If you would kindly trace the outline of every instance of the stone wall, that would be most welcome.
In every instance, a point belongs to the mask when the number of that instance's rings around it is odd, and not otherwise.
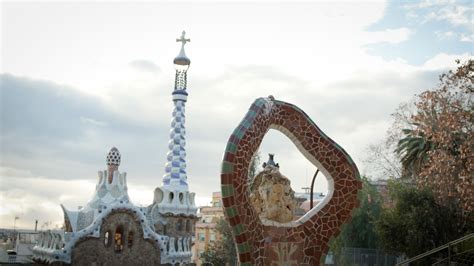
[[[105,218],[101,227],[100,238],[87,237],[77,243],[72,252],[72,265],[160,265],[160,248],[150,240],[144,239],[141,225],[134,214],[127,210],[121,210],[112,213]],[[121,242],[114,240],[114,236],[117,231],[122,234]]]

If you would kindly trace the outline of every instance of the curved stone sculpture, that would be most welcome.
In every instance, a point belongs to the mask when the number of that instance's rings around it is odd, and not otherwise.
[[[236,244],[240,263],[244,265],[318,265],[322,255],[327,252],[329,240],[340,232],[340,226],[350,218],[352,209],[358,206],[357,193],[362,185],[356,165],[344,150],[322,132],[310,118],[300,108],[288,103],[270,98],[259,98],[251,106],[247,114],[232,134],[227,144],[222,165],[221,176],[222,199],[225,210],[226,218],[233,229],[234,240]],[[266,220],[261,220],[255,210],[251,205],[247,179],[248,169],[252,156],[258,149],[265,135],[272,128],[278,130],[284,134],[294,143],[301,153],[323,173],[328,182],[328,194],[320,203],[298,220],[284,223]]]

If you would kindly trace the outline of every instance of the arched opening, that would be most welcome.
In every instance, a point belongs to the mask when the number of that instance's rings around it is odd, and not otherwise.
[[[258,184],[256,177],[263,169],[263,163],[267,163],[270,161],[269,154],[274,154],[273,162],[278,164],[278,168],[281,174],[289,180],[290,184],[284,184],[278,187],[281,191],[281,196],[276,197],[273,195],[261,195],[262,200],[270,198],[278,198],[279,202],[265,202],[265,204],[273,204],[278,206],[282,210],[278,213],[292,213],[293,218],[291,220],[296,220],[303,216],[322,201],[329,192],[329,186],[328,179],[320,170],[316,176],[314,185],[312,181],[318,168],[309,161],[295,145],[288,136],[278,130],[270,129],[264,138],[258,150],[259,160],[249,167],[249,189],[255,189]],[[269,186],[272,184],[265,184],[262,182],[259,186]],[[270,193],[274,193],[275,189],[270,190],[264,190]],[[285,220],[289,222],[288,218],[277,217]],[[312,196],[311,195],[311,187],[313,187]],[[251,185],[256,182],[254,187]],[[289,191],[286,190],[289,186]],[[263,213],[263,210],[258,211]]]
[[[173,201],[174,197],[174,193],[172,192],[170,192],[169,195],[169,202],[171,203]]]
[[[122,226],[118,226],[116,229],[114,238],[115,242],[114,248],[115,252],[116,252],[120,253],[123,249],[123,242],[124,238],[123,233],[123,228]]]
[[[178,244],[179,238],[176,238],[174,244],[175,250],[177,253],[178,249]]]
[[[176,231],[178,231],[178,232],[183,230],[183,221],[182,219],[178,219],[178,222],[176,224]]]
[[[191,221],[190,220],[186,220],[186,232],[191,232]]]
[[[110,238],[110,234],[107,230],[107,232],[105,232],[104,237],[104,245],[105,247],[109,247],[110,245],[110,241],[111,243]]]
[[[132,247],[133,243],[134,234],[133,231],[130,231],[128,234],[127,242],[127,246],[130,248]]]
[[[179,193],[179,200],[182,205],[184,202],[184,194],[183,193]]]

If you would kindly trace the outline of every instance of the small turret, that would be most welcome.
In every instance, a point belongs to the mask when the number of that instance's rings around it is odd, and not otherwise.
[[[108,173],[108,180],[109,184],[112,183],[113,179],[113,175],[114,171],[118,170],[118,168],[120,164],[121,159],[121,155],[119,151],[116,147],[112,147],[108,154],[106,158],[106,161]]]

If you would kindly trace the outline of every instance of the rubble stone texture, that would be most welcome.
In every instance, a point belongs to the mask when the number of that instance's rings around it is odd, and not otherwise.
[[[104,225],[101,229],[101,233],[99,238],[91,237],[85,237],[78,242],[72,252],[72,260],[75,265],[160,265],[160,248],[157,244],[150,240],[143,238],[143,233],[140,222],[134,214],[124,209],[119,212],[114,212],[104,219]],[[115,249],[115,244],[114,237],[115,231],[118,226],[123,226],[123,244],[123,249],[119,254]],[[108,232],[108,240],[106,241],[105,236]]]
[[[231,226],[241,265],[319,265],[321,256],[328,252],[328,241],[340,232],[340,227],[350,218],[352,209],[358,206],[357,193],[362,186],[358,170],[351,158],[343,149],[321,131],[311,119],[299,108],[291,104],[270,97],[257,99],[251,106],[249,111],[230,137],[225,150],[221,172],[221,185],[222,197],[226,218]],[[287,223],[281,223],[275,222],[267,223],[261,220],[257,212],[251,204],[249,185],[247,180],[248,170],[252,156],[258,149],[264,137],[270,128],[279,130],[291,140],[307,159],[322,171],[328,180],[329,193],[323,201],[298,220]]]
[[[295,210],[297,206],[297,202],[294,195],[294,191],[292,189],[290,180],[281,174],[278,168],[270,165],[267,165],[264,170],[255,177],[250,189],[250,200],[256,212],[261,219],[266,219],[282,223],[289,222],[293,220]]]

